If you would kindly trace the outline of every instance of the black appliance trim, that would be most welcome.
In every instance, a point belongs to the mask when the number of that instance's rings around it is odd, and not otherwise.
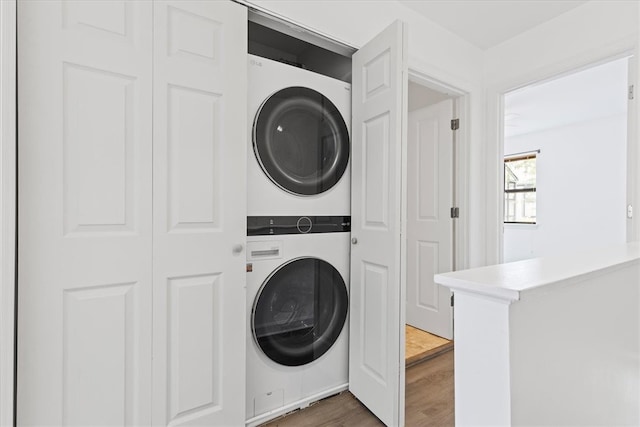
[[[351,232],[351,216],[251,216],[247,218],[247,236],[279,235],[294,234],[328,233],[339,232]]]

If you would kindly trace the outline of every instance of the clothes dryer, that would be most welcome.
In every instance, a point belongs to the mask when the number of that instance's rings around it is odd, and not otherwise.
[[[250,127],[248,141],[248,192],[247,211],[249,216],[280,215],[350,215],[350,129],[351,88],[350,84],[319,74],[258,56],[248,55],[248,111]]]
[[[304,407],[315,401],[347,389],[348,385],[348,297],[350,234],[350,218],[346,216],[332,217],[249,217],[247,249],[247,386],[246,391],[247,425],[254,426],[293,410]]]

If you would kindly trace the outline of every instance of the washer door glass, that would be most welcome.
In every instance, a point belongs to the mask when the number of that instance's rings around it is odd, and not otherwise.
[[[348,305],[348,296],[345,283],[339,272],[331,264],[316,258],[299,258],[281,266],[268,278],[259,290],[252,312],[251,326],[256,343],[270,359],[282,365],[297,366],[309,363],[319,358],[334,344],[340,334],[346,320]]]
[[[263,170],[274,183],[286,191],[300,195],[312,195],[321,193],[333,187],[340,179],[344,173],[348,163],[350,150],[348,129],[340,113],[333,103],[319,92],[305,87],[289,87],[275,93],[266,100],[259,109],[254,122],[253,133],[253,144],[256,157]]]

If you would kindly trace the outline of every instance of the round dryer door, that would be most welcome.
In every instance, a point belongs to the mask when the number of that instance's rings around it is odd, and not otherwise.
[[[289,87],[273,94],[261,105],[254,121],[253,134],[253,144],[256,157],[264,172],[276,185],[289,192],[299,195],[312,195],[321,193],[329,189],[337,183],[345,172],[348,163],[350,150],[348,129],[340,112],[331,101],[317,91],[303,87]]]
[[[348,296],[345,283],[339,272],[331,264],[316,258],[299,258],[284,264],[274,271],[261,287],[255,300],[252,312],[251,325],[255,341],[265,355],[281,365],[296,366],[307,364],[317,359],[330,349],[340,334],[346,320],[348,304]]]

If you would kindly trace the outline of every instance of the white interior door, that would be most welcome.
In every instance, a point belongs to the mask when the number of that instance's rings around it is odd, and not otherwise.
[[[352,146],[352,233],[350,335],[349,372],[349,388],[354,395],[387,425],[402,425],[404,421],[404,307],[405,301],[401,280],[401,219],[402,187],[403,113],[406,109],[406,63],[403,55],[406,50],[406,32],[404,23],[397,21],[353,55]]]
[[[154,316],[154,356],[153,360],[154,404],[153,417],[154,425],[243,425],[245,418],[245,259],[243,248],[246,232],[246,89],[247,15],[246,8],[230,1],[177,1],[154,3],[154,218],[153,242]]]
[[[453,101],[451,99],[408,113],[407,155],[408,159],[407,168],[407,294],[406,323],[447,339],[452,339],[452,309],[450,301],[451,291],[435,283],[433,279],[434,274],[449,272],[453,267],[453,226],[450,209],[453,205],[453,134],[451,128],[451,120],[453,116]]]
[[[149,425],[151,409],[152,186],[151,178],[152,36],[152,5],[148,2],[94,1],[90,2],[53,0],[44,2],[28,1],[18,3],[19,196],[17,425]]]

